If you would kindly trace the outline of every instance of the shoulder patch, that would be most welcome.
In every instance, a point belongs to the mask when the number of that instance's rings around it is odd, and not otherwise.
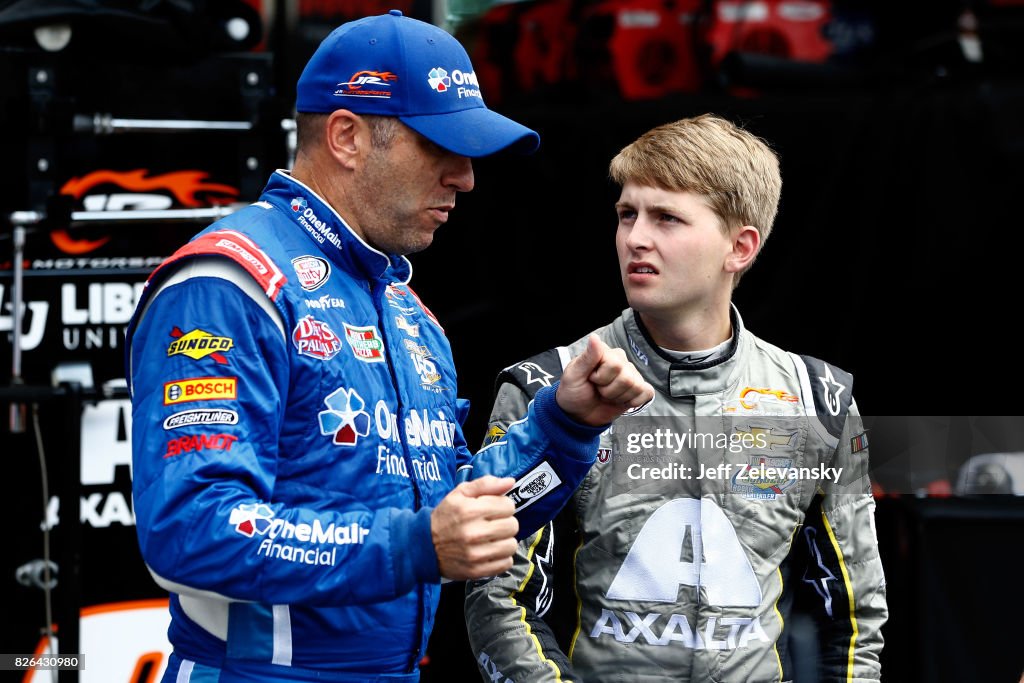
[[[159,270],[170,264],[195,256],[224,256],[231,259],[247,271],[257,282],[272,301],[276,299],[287,279],[274,262],[247,236],[232,230],[218,230],[201,236],[191,241],[176,252],[162,264]]]
[[[810,388],[813,398],[815,413],[830,434],[838,439],[841,435],[847,413],[852,401],[853,376],[842,369],[811,356],[801,355],[800,357],[806,366],[810,382]]]
[[[513,383],[526,393],[531,400],[541,388],[553,385],[560,377],[563,369],[560,355],[557,349],[550,349],[506,368],[499,373],[496,383],[496,388],[505,382]]]

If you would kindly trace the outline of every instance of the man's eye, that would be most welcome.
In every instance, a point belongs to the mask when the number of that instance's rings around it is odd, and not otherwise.
[[[624,209],[620,209],[618,212],[618,219],[621,221],[633,220],[636,216],[636,212],[634,210]]]
[[[684,222],[680,218],[671,214],[665,213],[660,214],[660,220],[663,222],[675,223]]]

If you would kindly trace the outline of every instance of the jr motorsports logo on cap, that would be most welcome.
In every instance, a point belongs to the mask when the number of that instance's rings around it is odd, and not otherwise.
[[[394,73],[386,71],[361,70],[354,73],[349,81],[338,83],[334,96],[349,96],[379,98],[389,99],[392,94],[390,87],[390,82],[397,81],[398,77]]]

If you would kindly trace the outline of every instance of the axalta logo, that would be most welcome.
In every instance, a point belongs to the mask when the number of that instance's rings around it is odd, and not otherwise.
[[[292,264],[297,276],[300,286],[307,291],[312,291],[317,289],[325,283],[330,277],[330,266],[327,260],[319,257],[311,256],[301,256],[292,260]]]
[[[292,334],[293,343],[299,354],[311,357],[321,361],[331,360],[342,348],[342,341],[330,327],[327,323],[314,319],[312,315],[308,315],[299,320]]]
[[[193,378],[164,383],[164,405],[172,405],[186,402],[225,399],[234,400],[237,396],[237,377],[206,377],[202,378]]]
[[[194,360],[198,360],[209,357],[220,364],[227,364],[227,360],[223,354],[231,349],[234,344],[233,339],[229,337],[217,336],[198,328],[184,334],[179,327],[174,327],[170,333],[171,337],[175,339],[169,346],[167,350],[167,358],[176,355],[184,355]]]
[[[337,88],[333,94],[337,96],[351,96],[387,99],[391,97],[390,83],[399,79],[394,73],[386,71],[361,70],[354,73],[347,82],[338,83]]]
[[[491,660],[490,656],[487,652],[481,651],[478,659],[478,663],[487,680],[496,683],[501,682],[504,677],[503,683],[513,683],[512,679],[505,677],[503,673],[498,669],[496,664]]]
[[[191,208],[231,203],[239,196],[239,190],[229,185],[205,182],[210,174],[196,170],[179,171],[150,176],[148,168],[128,171],[100,170],[68,180],[61,188],[60,193],[80,200],[83,210],[92,212],[107,211],[165,210],[176,206]],[[74,238],[64,228],[51,232],[51,241],[63,252],[75,255],[91,252],[107,243],[111,237]]]
[[[375,326],[353,326],[343,322],[347,340],[355,357],[364,362],[381,362],[385,361],[383,340]]]
[[[323,401],[327,409],[318,413],[318,418],[321,434],[333,437],[332,442],[340,446],[352,446],[356,444],[359,438],[368,436],[370,427],[370,416],[364,409],[365,403],[355,390],[342,387],[331,393]]]
[[[676,604],[681,586],[697,590],[710,607],[718,608],[727,606],[758,607],[762,601],[761,587],[746,552],[725,512],[711,499],[678,498],[663,504],[643,524],[606,593],[607,600],[637,603],[662,603],[670,606]],[[588,632],[593,640],[609,636],[621,643],[645,642],[657,646],[680,646],[693,649],[728,650],[747,647],[751,640],[771,642],[757,617],[710,617],[703,623],[690,623],[686,615],[660,612],[641,614],[630,611],[618,612],[603,608]],[[657,622],[664,617],[668,618],[662,625]]]
[[[171,430],[186,426],[195,425],[224,424],[238,424],[238,412],[230,410],[209,409],[211,410],[195,409],[176,413],[166,418],[163,423],[163,430]]]
[[[170,458],[185,453],[197,452],[207,450],[219,450],[230,451],[233,444],[238,440],[237,436],[222,433],[209,435],[205,434],[187,436],[170,440],[167,444],[163,458]]]

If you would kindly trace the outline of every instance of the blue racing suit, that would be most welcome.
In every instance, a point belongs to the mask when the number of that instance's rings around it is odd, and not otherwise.
[[[511,428],[506,439],[471,455],[461,430],[469,402],[456,398],[457,382],[450,347],[442,328],[407,285],[412,269],[405,257],[384,255],[361,240],[322,198],[281,170],[273,175],[259,201],[204,229],[153,273],[129,327],[126,356],[133,404],[133,487],[138,536],[143,557],[158,583],[172,593],[169,636],[175,652],[164,680],[360,680],[383,675],[389,680],[416,680],[438,603],[440,576],[429,523],[432,510],[458,481],[488,474],[517,478],[509,495],[516,503],[522,539],[547,522],[565,503],[594,461],[600,429],[577,424],[557,407],[553,386],[537,395],[526,418]]]

